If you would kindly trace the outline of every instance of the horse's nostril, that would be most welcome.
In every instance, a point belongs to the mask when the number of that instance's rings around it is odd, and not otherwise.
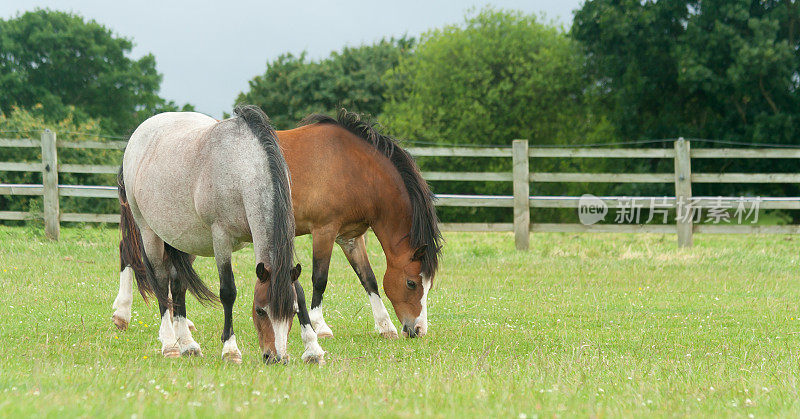
[[[279,363],[281,359],[280,355],[274,355],[270,352],[263,354],[263,360],[266,364]]]
[[[417,335],[417,328],[413,328],[408,326],[409,325],[403,325],[403,332],[405,332],[408,336],[410,338],[415,338]]]

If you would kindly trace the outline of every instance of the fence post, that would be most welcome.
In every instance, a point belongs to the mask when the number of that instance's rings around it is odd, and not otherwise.
[[[60,232],[60,216],[58,182],[58,168],[57,155],[56,134],[47,128],[41,135],[42,158],[43,202],[43,210],[46,236],[51,239],[58,240]]]
[[[530,237],[530,224],[529,183],[529,165],[528,140],[514,140],[512,149],[513,167],[514,214],[514,222],[515,244],[517,250],[528,250]]]
[[[675,153],[675,185],[676,207],[676,216],[679,214],[679,205],[684,204],[684,212],[691,209],[690,202],[692,197],[691,178],[690,142],[681,137],[674,143]],[[693,223],[694,213],[683,214],[685,219],[676,218],[676,225],[679,247],[691,247],[693,243],[692,232],[693,234]]]

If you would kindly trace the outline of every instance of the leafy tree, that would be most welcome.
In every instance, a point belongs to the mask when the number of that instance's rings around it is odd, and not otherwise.
[[[713,0],[663,0],[642,2],[637,0],[590,0],[576,13],[571,34],[585,45],[594,83],[609,111],[609,118],[626,139],[691,137],[752,143],[800,144],[797,125],[800,120],[800,46],[798,42],[800,17],[797,1]],[[696,192],[704,194],[772,194],[797,195],[797,187],[793,185],[697,185]],[[695,171],[765,171],[764,161],[723,161],[695,160]],[[783,160],[770,163],[769,170],[797,171],[794,162]],[[671,171],[671,162],[647,162],[646,171]],[[704,148],[715,145],[703,143]]]
[[[267,64],[266,72],[249,82],[249,91],[238,94],[237,102],[245,102],[259,105],[265,110],[277,127],[284,129],[291,128],[307,114],[317,112],[334,112],[340,107],[377,116],[381,111],[386,87],[380,78],[387,70],[394,67],[402,57],[408,55],[414,39],[404,38],[383,40],[375,44],[357,47],[346,47],[340,52],[333,52],[328,58],[318,61],[309,61],[305,52],[297,56],[288,53]]]
[[[41,103],[47,120],[62,120],[72,115],[78,120],[99,119],[105,132],[125,133],[133,129],[144,118],[163,109],[177,109],[176,105],[161,98],[157,94],[161,79],[155,67],[155,59],[151,53],[137,60],[128,57],[133,45],[131,40],[116,36],[107,28],[93,20],[86,21],[82,17],[64,12],[38,9],[7,20],[0,20],[0,111],[10,113],[13,106],[28,108]]]
[[[660,138],[681,135],[734,140],[759,139],[785,143],[798,141],[787,128],[796,117],[800,82],[797,78],[799,63],[797,34],[800,18],[795,1],[757,1],[739,0],[681,1],[593,0],[585,3],[575,16],[572,34],[586,46],[596,79],[606,93],[605,100],[613,110],[610,118],[625,136],[631,138]]]
[[[513,139],[528,139],[531,145],[603,142],[613,134],[611,128],[598,108],[593,107],[593,98],[585,94],[586,84],[583,49],[558,28],[541,22],[534,16],[512,11],[503,11],[488,8],[468,17],[464,24],[449,26],[426,33],[412,55],[403,58],[398,66],[385,74],[388,91],[382,120],[398,137],[441,144],[510,145]],[[446,171],[511,171],[510,159],[419,158],[422,169]],[[511,182],[442,182],[432,184],[436,193],[512,194]],[[444,220],[509,220],[510,209],[442,208],[440,212]],[[535,161],[536,170],[573,170],[572,163],[548,159]],[[536,185],[536,193],[565,194],[557,185]]]
[[[588,111],[588,99],[583,93],[586,81],[583,76],[583,55],[579,45],[563,34],[558,28],[537,22],[536,17],[517,12],[484,9],[461,25],[455,25],[432,31],[424,35],[414,54],[404,59],[397,68],[388,72],[385,78],[389,87],[385,120],[393,130],[416,139],[446,143],[497,144],[508,145],[514,138],[526,138],[535,143],[567,143],[592,141],[604,137],[601,132],[607,128],[600,117]]]

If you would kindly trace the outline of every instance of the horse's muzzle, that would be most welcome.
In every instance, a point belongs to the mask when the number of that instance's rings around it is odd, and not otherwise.
[[[281,363],[282,359],[280,355],[278,354],[273,354],[270,350],[269,352],[263,353],[263,361],[267,364],[274,364]],[[283,362],[285,365],[286,361],[284,358]]]
[[[406,336],[410,338],[414,338],[420,335],[420,327],[418,326],[410,326],[404,323],[403,328],[403,332]]]

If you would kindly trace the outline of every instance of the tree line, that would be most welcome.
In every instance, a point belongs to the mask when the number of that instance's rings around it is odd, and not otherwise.
[[[269,114],[278,129],[289,129],[310,112],[334,113],[340,107],[370,115],[382,124],[385,131],[400,139],[427,144],[509,145],[513,139],[526,138],[533,144],[582,145],[681,137],[749,144],[764,143],[799,146],[800,96],[800,14],[796,0],[741,0],[589,0],[576,12],[569,30],[523,12],[487,8],[468,14],[463,22],[429,31],[416,38],[407,37],[384,39],[369,45],[345,48],[319,60],[288,53],[266,63],[265,73],[255,76],[236,101],[258,104]],[[0,128],[62,126],[65,131],[125,135],[148,116],[165,110],[192,109],[191,105],[180,106],[157,95],[161,80],[151,54],[134,61],[130,56],[132,41],[118,36],[101,24],[70,13],[36,9],[0,23]],[[536,159],[531,164],[536,171],[567,171],[672,172],[672,162],[664,160]],[[584,193],[631,195],[671,195],[671,185],[645,184],[535,184],[534,194],[574,195]],[[439,171],[479,171],[510,170],[510,162],[497,159],[420,158],[421,167]],[[697,193],[736,195],[798,195],[796,185],[697,185]],[[792,161],[695,161],[696,171],[731,171],[794,170]],[[432,187],[439,193],[511,194],[511,184],[491,182],[435,182]],[[508,221],[509,209],[441,208],[443,220]],[[555,210],[535,215],[550,220],[568,216]],[[0,197],[0,207],[20,205],[19,200]],[[93,175],[76,175],[76,181],[101,181]],[[0,148],[4,162],[14,157]],[[90,152],[76,159],[97,159]]]

